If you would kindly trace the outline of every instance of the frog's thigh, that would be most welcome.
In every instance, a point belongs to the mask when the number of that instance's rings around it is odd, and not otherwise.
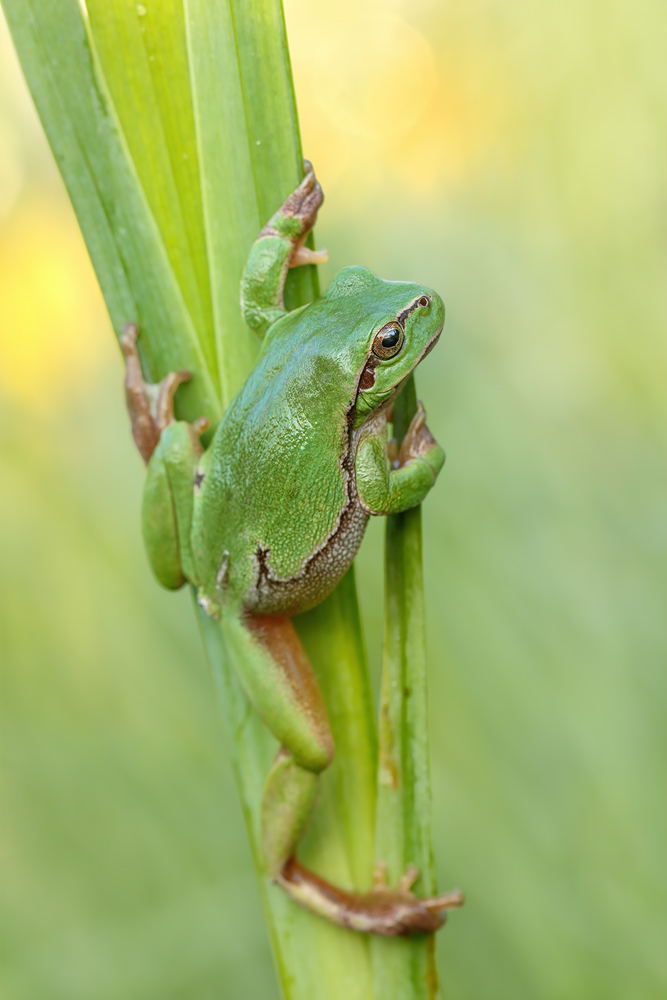
[[[334,745],[321,693],[309,661],[292,623],[289,619],[249,614],[245,620],[246,627],[257,642],[253,644],[255,654],[246,657],[238,664],[246,690],[257,712],[299,766],[316,773],[327,767],[333,757]]]
[[[158,448],[153,454],[148,465],[142,505],[142,531],[147,554],[154,573],[160,583],[170,589],[177,589],[186,581],[181,568],[176,517],[167,469],[163,457]]]
[[[358,451],[355,466],[357,489],[362,504],[371,514],[394,514],[408,509],[421,503],[435,482],[436,475],[434,470],[426,459],[419,457],[412,458],[404,467],[390,470],[386,455],[386,444],[384,436],[369,436],[362,442]]]

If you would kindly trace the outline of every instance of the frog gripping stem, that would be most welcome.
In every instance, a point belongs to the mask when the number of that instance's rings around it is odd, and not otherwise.
[[[271,661],[265,661],[264,683],[261,690],[246,678],[246,690],[258,712],[283,743],[267,780],[262,801],[262,853],[267,876],[287,893],[291,899],[311,912],[347,929],[385,936],[404,936],[435,931],[444,924],[448,910],[463,904],[463,894],[457,889],[440,896],[422,899],[410,891],[419,874],[414,865],[408,868],[395,889],[387,887],[385,866],[376,867],[373,889],[363,894],[341,889],[306,868],[298,861],[295,853],[315,803],[319,775],[333,759],[334,747],[326,712],[314,673],[290,619],[261,615],[247,615],[244,625]],[[272,689],[271,701],[265,703],[265,689]]]
[[[290,267],[323,263],[328,259],[327,250],[313,251],[304,245],[313,226],[324,197],[310,162],[306,160],[304,164],[305,177],[263,228],[252,246],[241,282],[241,307],[245,322],[261,338],[270,324],[286,314],[283,298],[285,281]]]
[[[131,321],[124,325],[120,340],[120,345],[126,362],[125,385],[126,404],[130,416],[133,439],[145,463],[148,463],[159,442],[162,431],[175,421],[174,410],[174,395],[179,385],[191,378],[190,372],[183,370],[169,373],[157,385],[144,381],[139,357],[136,345],[139,333],[137,325]],[[209,426],[208,418],[201,418],[192,425],[197,434],[203,433]]]
[[[294,245],[289,261],[289,268],[308,264],[320,264],[328,261],[328,253],[325,248],[315,252],[304,246],[305,241],[315,223],[318,211],[323,201],[324,197],[321,187],[315,176],[312,165],[309,160],[304,160],[305,176],[298,188],[291,194],[276,214],[260,233],[260,237],[290,235]],[[296,228],[286,221],[292,219],[298,220],[301,231],[295,242],[292,231]]]
[[[191,377],[188,371],[169,372],[157,385],[144,381],[137,347],[138,325],[128,322],[119,341],[127,363],[125,387],[134,440],[148,467],[142,509],[142,533],[153,572],[163,586],[176,590],[188,581],[196,590],[198,603],[221,631],[227,656],[255,712],[280,745],[264,784],[256,830],[264,878],[280,887],[294,903],[345,929],[392,937],[432,933],[443,925],[448,910],[463,904],[461,890],[423,899],[412,891],[419,874],[412,864],[391,888],[381,864],[368,892],[334,885],[299,862],[297,853],[317,800],[320,777],[334,759],[334,740],[317,678],[291,618],[325,601],[350,567],[370,516],[400,513],[420,504],[432,487],[446,457],[426,426],[426,413],[420,402],[400,447],[388,441],[387,410],[411,372],[436,344],[444,322],[444,305],[436,292],[414,282],[383,281],[363,267],[349,267],[338,273],[323,297],[288,314],[282,294],[289,269],[323,259],[305,246],[324,196],[309,161],[305,161],[303,180],[268,221],[252,245],[241,283],[241,307],[249,327],[261,337],[269,330],[257,364],[225,412],[205,453],[198,436],[209,426],[204,417],[192,425],[174,417],[174,396],[179,385]]]
[[[332,885],[304,867],[293,856],[275,880],[296,903],[338,925],[352,930],[384,936],[409,936],[413,934],[432,933],[444,925],[448,910],[459,907],[464,903],[463,893],[456,889],[436,897],[421,899],[411,892],[410,887],[418,876],[418,870],[411,866],[400,880],[395,890],[388,888],[384,878],[377,879],[373,888],[367,893],[348,892]]]

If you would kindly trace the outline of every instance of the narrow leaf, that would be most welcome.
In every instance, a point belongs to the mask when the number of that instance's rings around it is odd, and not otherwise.
[[[181,0],[147,0],[142,4],[120,0],[88,0],[86,5],[96,53],[136,171],[202,348],[209,369],[217,385],[218,370],[197,150],[184,17]]]
[[[141,349],[148,376],[158,380],[170,370],[186,367],[193,372],[193,380],[179,391],[182,414],[192,420],[204,412],[216,423],[221,413],[217,388],[209,372],[199,341],[163,244],[95,58],[77,0],[6,0],[4,8],[21,64],[74,207],[117,335],[128,320],[138,321],[142,332]]]

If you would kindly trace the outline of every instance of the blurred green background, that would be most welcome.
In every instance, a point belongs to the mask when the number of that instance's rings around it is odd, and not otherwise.
[[[650,1000],[664,996],[664,435],[663,431],[664,295],[664,7],[653,0],[537,4],[522,0],[450,0],[446,3],[288,0],[286,10],[305,153],[314,160],[327,197],[316,237],[332,254],[322,280],[349,263],[363,263],[387,278],[415,278],[440,290],[449,309],[445,335],[417,378],[432,428],[448,452],[448,464],[424,510],[432,724],[435,847],[441,888],[462,884],[469,901],[437,938],[445,1000]],[[277,997],[255,881],[215,697],[186,593],[168,594],[154,585],[142,551],[138,515],[144,469],[131,444],[121,391],[122,365],[78,230],[3,29],[1,38],[2,522],[3,747],[2,990],[7,1000],[199,1000]],[[381,650],[382,524],[374,521],[358,560],[358,577],[375,679]]]

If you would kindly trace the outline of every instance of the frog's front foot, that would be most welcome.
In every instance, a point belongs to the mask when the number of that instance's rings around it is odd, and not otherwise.
[[[328,251],[325,247],[318,250],[313,250],[303,245],[297,245],[290,258],[289,267],[291,268],[307,264],[319,265],[327,262],[329,258]]]
[[[403,467],[411,460],[422,456],[438,445],[426,424],[426,412],[421,400],[417,400],[417,410],[405,434],[398,454],[396,467]]]
[[[377,865],[373,888],[367,893],[348,892],[332,885],[304,867],[292,856],[275,880],[293,900],[309,910],[339,925],[353,930],[385,936],[408,936],[412,934],[434,932],[445,923],[447,910],[463,905],[464,895],[459,888],[432,898],[419,898],[410,889],[420,874],[414,866],[409,867],[394,890],[387,887],[385,865]]]
[[[288,197],[279,210],[280,214],[285,218],[293,218],[299,221],[302,234],[307,234],[312,228],[315,222],[318,210],[323,202],[324,196],[320,185],[316,178],[312,164],[308,160],[304,160],[304,167],[305,175],[298,187]]]
[[[124,326],[120,341],[120,345],[126,361],[125,390],[127,407],[130,415],[133,438],[141,455],[147,464],[159,441],[162,430],[175,421],[173,403],[175,391],[181,383],[190,379],[190,373],[186,371],[171,372],[157,384],[148,383],[144,381],[136,345],[138,334],[138,326],[130,321]],[[206,418],[202,418],[192,425],[198,434],[204,432],[210,424]]]

